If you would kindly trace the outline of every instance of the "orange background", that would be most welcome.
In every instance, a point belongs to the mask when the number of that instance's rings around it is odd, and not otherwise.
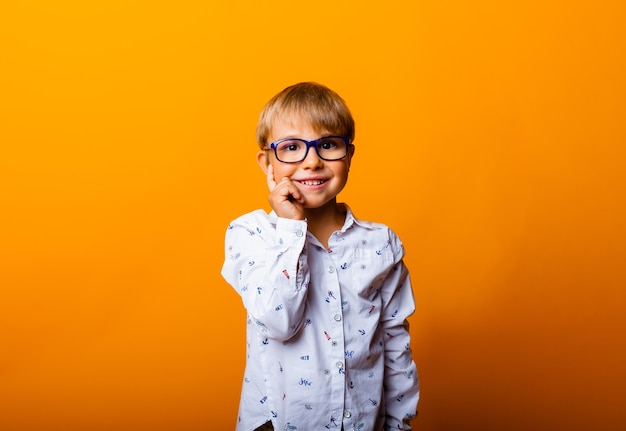
[[[625,171],[626,116],[625,5],[619,1],[434,2],[292,1],[125,1],[91,2],[61,0],[5,2],[0,9],[0,431],[190,431],[234,428],[244,357],[244,313],[239,297],[220,277],[226,223],[241,213],[267,205],[264,178],[255,163],[254,130],[259,109],[274,93],[297,81],[314,80],[332,87],[347,100],[357,121],[356,152],[349,185],[341,197],[361,218],[386,222],[404,239],[418,306],[410,326],[423,393],[416,428],[424,431],[491,430],[625,430],[626,236]]]

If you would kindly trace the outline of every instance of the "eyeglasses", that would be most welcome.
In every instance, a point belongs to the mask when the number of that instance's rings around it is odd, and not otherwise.
[[[303,161],[308,155],[309,148],[313,147],[320,159],[328,161],[334,161],[342,159],[347,156],[348,148],[351,144],[349,138],[338,136],[327,136],[312,141],[308,141],[303,139],[293,138],[281,139],[270,144],[269,148],[265,148],[266,150],[273,149],[277,160],[284,163],[298,163]]]

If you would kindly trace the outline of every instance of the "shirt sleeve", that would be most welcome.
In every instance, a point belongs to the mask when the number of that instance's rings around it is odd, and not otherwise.
[[[305,251],[305,244],[307,228],[306,221],[278,218],[275,226],[267,222],[267,217],[264,212],[262,217],[242,217],[229,224],[225,240],[225,260],[221,274],[240,295],[250,318],[254,321],[260,331],[269,339],[287,340],[297,332],[304,317],[305,305],[310,277]]]
[[[408,270],[403,262],[404,250],[398,238],[392,233],[391,243],[394,248],[395,264],[385,280],[382,291],[385,295],[383,309],[381,317],[385,343],[385,372],[383,386],[385,393],[386,411],[385,430],[411,430],[410,420],[416,416],[419,397],[419,383],[416,365],[413,360],[410,345],[409,325],[407,319],[415,310],[415,303]]]

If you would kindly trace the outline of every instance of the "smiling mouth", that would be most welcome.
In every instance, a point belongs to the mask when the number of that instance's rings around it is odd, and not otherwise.
[[[321,185],[327,181],[328,180],[300,180],[296,182],[298,182],[304,185],[309,186],[316,186]]]

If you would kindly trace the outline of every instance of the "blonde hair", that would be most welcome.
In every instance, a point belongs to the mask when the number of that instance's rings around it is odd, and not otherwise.
[[[286,116],[294,116],[309,123],[314,129],[325,130],[331,133],[346,137],[352,142],[355,134],[355,126],[353,118],[345,102],[337,93],[323,85],[313,82],[303,82],[288,87],[277,94],[266,104],[260,114],[256,134],[258,144],[262,150],[268,144],[267,140],[271,132],[272,127],[277,119]]]

